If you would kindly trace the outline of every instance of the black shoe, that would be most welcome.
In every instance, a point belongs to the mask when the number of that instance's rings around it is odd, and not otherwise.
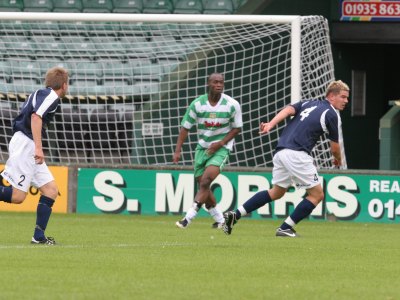
[[[224,223],[223,223],[216,222],[212,224],[212,228],[215,229],[222,229],[224,225]]]
[[[230,235],[232,231],[234,224],[236,224],[237,223],[236,214],[234,211],[229,211],[224,214],[225,223],[222,229],[223,229],[224,233],[228,235]]]
[[[182,228],[180,229],[184,229],[188,227],[189,223],[186,219],[186,218],[181,219],[183,220],[178,221],[175,223],[177,227]]]
[[[293,228],[289,229],[283,230],[280,228],[279,227],[276,231],[276,236],[279,237],[299,237],[299,236]]]
[[[56,240],[55,242],[54,238],[50,237],[44,237],[43,239],[37,240],[33,237],[32,236],[31,244],[35,244],[50,245],[54,245],[56,244]]]

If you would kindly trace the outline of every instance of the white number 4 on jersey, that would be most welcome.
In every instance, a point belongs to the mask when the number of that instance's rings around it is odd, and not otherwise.
[[[309,114],[318,106],[315,106],[308,108],[303,111],[300,113],[301,117],[300,121],[301,120],[302,122],[307,116],[308,118]]]

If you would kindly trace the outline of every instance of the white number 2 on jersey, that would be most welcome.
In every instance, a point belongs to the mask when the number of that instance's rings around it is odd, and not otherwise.
[[[307,116],[308,118],[309,114],[318,106],[315,106],[308,108],[303,111],[300,113],[301,117],[300,121],[301,120],[302,122]]]

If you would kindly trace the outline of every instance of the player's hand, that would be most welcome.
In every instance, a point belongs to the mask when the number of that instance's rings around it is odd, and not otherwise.
[[[44,162],[44,155],[42,150],[36,150],[35,153],[34,157],[35,163],[36,164],[43,164]]]
[[[175,152],[173,156],[173,163],[177,164],[179,162],[181,154],[180,152]]]
[[[214,142],[216,143],[212,143],[206,151],[207,155],[211,155],[218,151],[223,145],[223,143],[221,142]]]
[[[333,162],[334,169],[335,168],[339,169],[341,165],[341,162],[336,159],[334,159]]]
[[[270,123],[266,123],[262,122],[261,121],[259,134],[265,134],[269,132],[273,127]]]

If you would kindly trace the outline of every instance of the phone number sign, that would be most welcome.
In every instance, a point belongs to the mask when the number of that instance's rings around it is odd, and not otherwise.
[[[365,1],[343,0],[341,8],[341,20],[344,21],[400,21],[400,1],[383,1],[379,2],[375,1]]]

